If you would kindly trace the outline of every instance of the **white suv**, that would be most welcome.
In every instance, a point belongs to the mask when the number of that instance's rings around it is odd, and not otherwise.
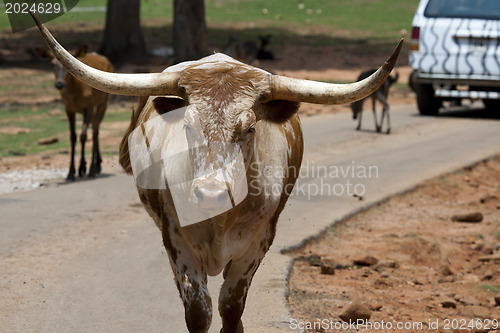
[[[428,115],[437,115],[444,101],[451,101],[459,105],[463,99],[481,99],[487,108],[500,109],[500,0],[421,0],[413,21],[412,35],[409,58],[410,66],[415,70],[410,79],[410,83],[416,91],[418,108],[421,114]]]

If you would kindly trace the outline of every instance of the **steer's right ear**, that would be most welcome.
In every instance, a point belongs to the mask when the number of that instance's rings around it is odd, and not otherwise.
[[[170,111],[178,109],[187,105],[187,102],[183,99],[179,97],[176,97],[173,96],[169,97],[158,97],[153,100],[153,105],[157,112],[161,115],[166,113]]]
[[[260,104],[262,108],[261,111],[261,115],[263,119],[273,122],[277,123],[281,123],[286,121],[298,111],[300,103],[288,101],[280,100],[275,100]]]

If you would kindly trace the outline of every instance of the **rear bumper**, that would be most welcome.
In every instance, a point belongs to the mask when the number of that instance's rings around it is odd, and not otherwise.
[[[439,97],[452,98],[488,99],[500,99],[500,76],[494,75],[466,75],[444,74],[435,74],[423,73],[416,71],[412,76],[413,84],[433,84],[435,95]]]
[[[438,74],[431,74],[419,72],[417,71],[414,78],[416,83],[444,85],[466,85],[470,86],[491,87],[500,87],[500,75],[472,75]]]

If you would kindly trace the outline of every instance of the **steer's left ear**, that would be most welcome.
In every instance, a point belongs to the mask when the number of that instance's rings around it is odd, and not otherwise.
[[[281,123],[286,121],[298,111],[300,104],[301,103],[279,100],[276,100],[260,104],[262,108],[261,111],[261,118],[269,121],[277,123]]]

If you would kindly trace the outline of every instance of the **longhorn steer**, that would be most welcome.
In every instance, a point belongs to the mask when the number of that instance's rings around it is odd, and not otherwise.
[[[327,84],[272,75],[264,71],[242,63],[222,54],[216,54],[200,60],[182,63],[155,74],[113,74],[97,71],[78,62],[63,49],[38,21],[40,30],[63,64],[82,80],[95,87],[111,93],[143,96],[133,114],[130,126],[122,142],[120,153],[120,162],[126,171],[134,173],[141,201],[161,231],[180,295],[184,303],[187,328],[191,332],[208,332],[212,316],[212,303],[207,288],[207,275],[217,275],[223,270],[224,282],[220,291],[218,308],[223,324],[221,332],[244,332],[241,318],[252,278],[274,238],[278,216],[283,209],[297,177],[302,157],[303,145],[301,127],[297,112],[300,102],[339,104],[351,103],[372,93],[383,83],[394,66],[401,43],[390,58],[373,76],[361,82],[345,85]],[[178,209],[182,203],[190,207],[187,211]],[[194,212],[208,214],[208,218],[200,218]],[[185,216],[194,220],[185,225]],[[178,201],[181,191],[185,195]]]

